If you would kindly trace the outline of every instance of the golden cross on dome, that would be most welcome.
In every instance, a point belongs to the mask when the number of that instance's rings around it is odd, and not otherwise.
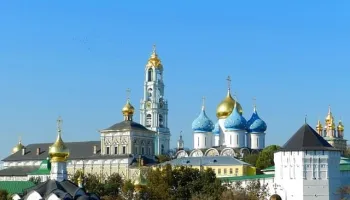
[[[230,90],[231,83],[231,79],[229,75],[226,80],[227,80],[228,84],[228,89]]]
[[[21,142],[21,136],[19,136],[19,140],[18,140],[20,144]]]
[[[126,91],[127,100],[131,99],[130,98],[130,95],[131,91],[128,87]]]
[[[61,133],[62,123],[63,121],[60,115],[57,120],[57,129],[59,133]]]

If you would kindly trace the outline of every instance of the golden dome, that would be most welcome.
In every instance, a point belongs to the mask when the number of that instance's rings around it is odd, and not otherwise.
[[[62,120],[60,119],[57,120],[58,126],[58,135],[56,140],[54,144],[49,147],[49,155],[52,163],[53,162],[65,162],[69,156],[70,153],[69,150],[64,143],[61,137],[61,124]]]
[[[13,154],[21,150],[25,147],[21,142],[21,141],[20,139],[18,143],[14,148],[13,146],[12,153]]]
[[[329,124],[332,120],[333,122],[333,118],[334,119],[331,111],[331,107],[329,105],[328,113],[325,119],[326,123],[327,124]]]
[[[129,99],[128,99],[126,104],[125,105],[122,109],[122,112],[124,116],[129,116],[134,114],[134,108],[131,104]]]
[[[233,99],[231,95],[230,90],[228,90],[227,95],[221,102],[218,106],[217,108],[216,115],[219,119],[224,119],[228,117],[232,112],[235,106],[235,103],[237,103],[237,108],[240,114],[243,114],[243,111],[241,105]]]
[[[338,131],[344,131],[344,124],[343,126],[342,121],[339,121],[337,128]]]
[[[158,56],[156,52],[156,47],[157,46],[153,45],[153,51],[146,65],[147,68],[154,67],[154,68],[158,68],[162,69],[163,66],[162,65],[161,61]]]
[[[323,127],[319,119],[316,127],[317,132],[318,131],[322,131],[323,129]]]

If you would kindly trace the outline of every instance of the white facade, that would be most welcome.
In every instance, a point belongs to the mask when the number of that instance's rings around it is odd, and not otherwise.
[[[52,162],[51,165],[51,170],[50,179],[53,180],[59,181],[59,182],[64,180],[68,180],[67,163],[65,162]]]
[[[254,149],[259,150],[264,148],[265,146],[265,133],[258,133],[254,132],[252,133],[248,133],[247,135],[247,139],[248,147],[249,145],[251,149]]]
[[[168,102],[165,98],[164,93],[163,68],[157,55],[154,48],[154,50],[151,57],[145,69],[144,93],[143,98],[141,101],[140,118],[140,124],[141,124],[150,130],[157,132],[157,135],[155,141],[155,153],[156,155],[168,153],[170,148],[170,131],[168,127]],[[158,63],[154,63],[155,59]]]
[[[235,130],[233,131],[226,131],[224,135],[225,135],[225,145],[226,147],[237,148],[241,148],[246,147],[246,142],[245,144],[246,136],[245,138],[246,131],[244,130]]]
[[[205,149],[213,147],[212,140],[213,137],[211,132],[194,132],[194,149]]]

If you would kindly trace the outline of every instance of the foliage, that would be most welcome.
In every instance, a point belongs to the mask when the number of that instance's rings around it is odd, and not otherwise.
[[[121,176],[117,173],[114,173],[110,175],[105,183],[104,191],[105,195],[107,195],[111,197],[117,198],[123,185],[123,181]]]
[[[37,185],[41,182],[41,178],[39,177],[32,177],[28,179],[30,180],[29,181],[33,182],[36,186]]]
[[[273,162],[274,156],[274,152],[275,152],[280,149],[280,147],[276,145],[270,145],[261,151],[256,162],[256,167],[260,169],[263,169],[272,166],[274,166],[274,160]]]
[[[148,174],[148,183],[145,189],[143,199],[157,199],[161,200],[176,199],[191,199],[192,196],[204,196],[208,199],[213,199],[215,200],[219,198],[224,188],[221,184],[220,180],[216,178],[215,173],[210,168],[204,171],[200,171],[197,169],[183,166],[178,168],[173,169],[170,165],[166,165],[161,171],[161,169],[151,170]]]
[[[338,194],[340,195],[340,200],[346,200],[350,198],[350,186],[347,185],[347,186],[340,187],[338,190]]]
[[[259,155],[260,154],[246,154],[248,155],[244,155],[243,160],[245,162],[250,164],[254,166],[256,166],[256,163],[258,159]]]
[[[242,182],[238,181],[231,185],[225,185],[228,189],[222,193],[221,198],[221,199],[230,200],[256,200],[267,199],[269,195],[268,191],[267,184],[261,185],[260,181],[258,180],[253,180],[249,182],[245,188],[242,187]]]
[[[158,163],[164,163],[162,162],[170,161],[171,160],[170,156],[166,155],[160,155],[156,157]]]
[[[345,152],[344,152],[343,156],[347,158],[350,158],[350,148],[346,148]]]
[[[134,184],[130,181],[132,180],[126,180],[123,184],[122,189],[122,193],[125,198],[125,199],[129,200],[132,200],[134,196],[135,187]]]
[[[5,190],[0,189],[0,200],[6,200],[11,199],[9,197],[9,193]]]

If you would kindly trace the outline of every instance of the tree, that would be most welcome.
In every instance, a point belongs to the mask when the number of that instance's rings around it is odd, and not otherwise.
[[[84,175],[83,178],[85,184],[84,187],[86,191],[90,193],[94,193],[98,195],[99,196],[104,196],[105,194],[104,186],[101,182],[101,180],[102,180],[100,176],[96,174],[86,174],[88,175]]]
[[[248,155],[244,155],[243,160],[245,162],[250,164],[254,166],[256,166],[256,163],[258,159],[259,155],[260,154],[246,154]]]
[[[122,178],[118,173],[114,173],[110,175],[104,185],[104,194],[108,196],[112,197],[116,199],[119,195],[121,188],[122,190],[123,182]]]
[[[39,177],[32,177],[28,179],[30,180],[29,181],[33,182],[36,186],[37,185],[41,182],[41,178]]]
[[[268,192],[267,184],[262,185],[259,180],[254,180],[249,182],[245,188],[242,187],[242,183],[240,181],[236,182],[232,185],[227,185],[227,190],[225,190],[222,194],[221,199],[230,200],[256,200],[267,199],[269,195]]]
[[[9,198],[9,193],[5,190],[0,189],[0,200],[8,200]]]
[[[133,183],[132,184],[131,180],[126,180],[123,185],[122,190],[123,195],[127,200],[131,200],[134,199],[134,195],[135,187]]]
[[[348,186],[343,186],[339,188],[337,194],[338,192],[339,196],[340,200],[347,200],[350,196],[350,186],[346,185]]]
[[[260,169],[263,169],[272,166],[274,166],[274,160],[273,162],[274,156],[274,152],[278,151],[280,148],[279,146],[275,145],[270,145],[261,151],[256,162],[256,167]]]
[[[158,155],[156,158],[158,163],[161,163],[171,160],[170,156],[166,155]]]

